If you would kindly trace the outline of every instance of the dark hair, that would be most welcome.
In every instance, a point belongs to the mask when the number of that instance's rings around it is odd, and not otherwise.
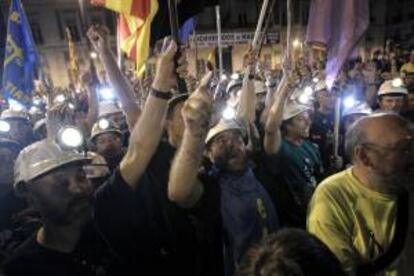
[[[286,134],[287,130],[287,126],[291,124],[292,124],[292,122],[294,117],[290,118],[286,120],[283,120],[280,128],[282,134]]]
[[[249,276],[288,275],[292,276],[301,275],[345,275],[340,263],[333,253],[321,241],[311,234],[301,229],[286,228],[265,238],[261,243],[249,250],[242,261],[238,275],[241,276]]]

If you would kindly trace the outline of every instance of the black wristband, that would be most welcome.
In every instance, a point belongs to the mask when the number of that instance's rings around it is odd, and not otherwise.
[[[153,88],[152,87],[150,94],[151,95],[157,98],[165,100],[170,100],[172,98],[173,94],[170,92],[165,92],[159,91]]]
[[[249,74],[248,77],[249,80],[253,80],[255,77],[255,75],[253,74]]]

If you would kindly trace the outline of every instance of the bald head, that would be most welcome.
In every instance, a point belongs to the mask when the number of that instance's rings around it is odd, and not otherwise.
[[[356,146],[367,143],[368,144],[375,144],[380,146],[392,148],[395,145],[402,139],[409,134],[409,122],[397,114],[393,113],[378,113],[370,116],[363,117],[355,122],[346,133],[345,148],[347,154],[350,159],[353,160],[353,153]]]

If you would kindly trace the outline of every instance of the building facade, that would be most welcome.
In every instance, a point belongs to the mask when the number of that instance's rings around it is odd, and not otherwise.
[[[43,71],[52,81],[55,86],[66,87],[69,82],[68,65],[69,58],[68,44],[64,29],[69,28],[76,45],[82,61],[88,58],[89,50],[78,0],[22,0],[40,54]],[[222,25],[223,57],[223,65],[227,72],[243,70],[243,56],[249,47],[257,22],[261,6],[261,1],[251,0],[221,0],[220,13]],[[370,0],[371,14],[371,24],[368,32],[361,42],[361,47],[368,48],[380,48],[384,47],[386,39],[394,39],[405,44],[413,44],[414,34],[414,0]],[[197,16],[197,26],[194,34],[190,38],[188,43],[189,49],[190,72],[194,74],[202,74],[205,70],[207,61],[211,61],[218,66],[218,59],[216,25],[216,16],[214,8],[206,8],[203,13]],[[286,1],[276,1],[273,8],[266,39],[264,41],[260,58],[265,67],[276,68],[280,65],[281,58],[285,44],[287,16],[286,7]],[[293,4],[293,15],[292,38],[296,41],[294,50],[299,54],[303,53],[304,47],[303,43],[307,25],[310,0],[295,0]],[[116,17],[112,12],[88,5],[89,0],[83,0],[87,6],[86,22],[106,25],[111,30],[113,49],[116,50]],[[8,14],[8,1],[1,1],[0,6],[5,21]],[[154,60],[150,59],[149,64],[152,71],[154,70]]]

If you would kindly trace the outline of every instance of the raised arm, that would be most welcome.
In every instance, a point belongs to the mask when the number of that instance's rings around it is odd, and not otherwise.
[[[175,42],[171,41],[165,53],[161,54],[157,64],[156,74],[152,86],[152,90],[145,104],[142,114],[132,130],[128,150],[120,165],[120,172],[125,181],[134,189],[136,189],[140,178],[145,170],[159,143],[163,130],[164,123],[170,91],[176,84],[176,77],[174,71],[174,56],[177,50],[177,46]]]
[[[265,152],[270,155],[275,154],[279,151],[281,143],[282,138],[280,129],[283,119],[284,106],[289,93],[289,83],[286,74],[282,79],[274,96],[274,101],[269,111],[266,121],[265,125],[264,148]]]
[[[244,76],[243,83],[240,98],[240,102],[237,111],[237,118],[243,120],[247,124],[253,124],[255,120],[255,115],[256,97],[254,89],[254,77],[253,79],[254,74],[255,54],[252,50],[249,50],[245,57],[246,63],[246,67],[245,74],[248,74],[248,77]]]
[[[95,122],[97,121],[98,117],[99,109],[98,104],[98,97],[96,89],[94,80],[90,72],[92,70],[87,70],[89,71],[84,72],[81,77],[82,85],[85,89],[87,91],[88,101],[88,112],[86,118],[83,123],[83,128],[89,132]]]
[[[182,114],[184,120],[185,128],[183,136],[183,140],[171,168],[168,187],[168,191],[169,199],[174,202],[185,208],[189,208],[195,205],[203,193],[203,186],[197,177],[198,171],[202,161],[206,135],[208,131],[212,108],[212,100],[207,91],[207,86],[208,80],[212,77],[210,72],[202,80],[198,89],[192,94],[183,107]]]
[[[108,77],[120,102],[121,102],[122,108],[125,113],[129,129],[132,130],[140,115],[141,111],[139,107],[136,103],[136,99],[134,93],[133,88],[120,70],[117,64],[109,45],[108,38],[108,32],[105,28],[99,27],[91,27],[88,32],[88,36],[96,51],[97,51],[104,66]]]

